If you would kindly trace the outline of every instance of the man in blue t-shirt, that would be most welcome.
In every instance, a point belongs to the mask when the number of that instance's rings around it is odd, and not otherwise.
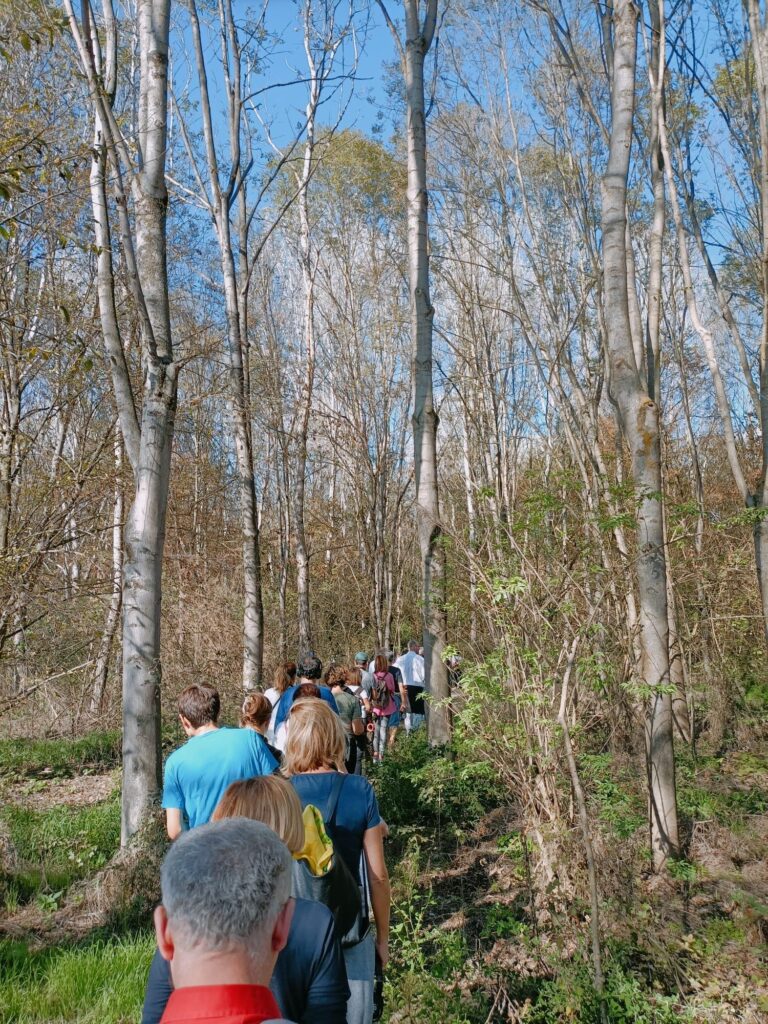
[[[165,766],[162,806],[166,812],[166,825],[169,838],[174,839],[186,828],[193,828],[208,822],[224,792],[232,782],[273,772],[277,765],[262,736],[252,729],[219,728],[217,724],[220,708],[219,694],[213,687],[206,685],[193,685],[186,688],[178,697],[179,720],[189,741],[169,756]]]

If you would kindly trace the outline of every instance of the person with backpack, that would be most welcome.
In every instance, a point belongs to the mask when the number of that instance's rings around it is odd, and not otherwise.
[[[363,678],[369,674],[360,667],[360,663],[356,660],[355,667],[348,670],[346,688],[358,701],[361,712],[361,728],[353,729],[356,749],[356,757],[353,774],[362,774],[363,763],[368,753],[368,742],[367,723],[372,717],[368,691],[364,685]]]
[[[360,774],[357,769],[358,757],[357,737],[363,736],[365,728],[362,717],[362,710],[359,698],[348,687],[349,670],[341,665],[336,665],[326,680],[336,701],[339,713],[347,738],[347,746],[345,758],[346,771],[350,774]]]
[[[284,1013],[297,1024],[345,1024],[349,989],[332,908],[298,891],[296,881],[300,859],[305,855],[306,841],[301,805],[295,791],[288,781],[273,774],[239,781],[229,786],[213,815],[213,822],[236,818],[261,822],[270,828],[287,847],[292,856],[294,911],[285,947],[278,955],[270,983],[272,994]],[[168,963],[156,949],[150,968],[141,1020],[141,1024],[158,1024],[173,990],[173,983]]]
[[[369,696],[374,722],[373,763],[378,764],[382,762],[387,748],[387,735],[390,718],[397,710],[394,698],[395,690],[394,678],[389,669],[388,658],[383,654],[377,654],[374,663],[374,676]]]
[[[295,788],[303,807],[312,805],[320,810],[327,833],[351,873],[359,880],[362,893],[360,919],[342,943],[351,995],[347,1009],[347,1024],[371,1024],[373,1012],[374,978],[377,953],[383,968],[388,963],[390,905],[390,887],[383,846],[384,828],[374,790],[366,777],[345,774],[343,763],[346,739],[341,720],[321,700],[299,701],[292,709],[284,756],[283,770]],[[369,926],[367,889],[370,893],[370,905],[373,912],[375,935]]]
[[[409,710],[408,695],[402,675],[396,663],[396,654],[391,651],[387,654],[388,662],[388,670],[393,677],[395,688],[393,697],[395,704],[395,712],[390,716],[388,725],[387,748],[391,751],[394,747],[398,733],[402,726]]]

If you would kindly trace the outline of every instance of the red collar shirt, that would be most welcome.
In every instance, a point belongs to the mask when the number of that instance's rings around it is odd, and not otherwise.
[[[172,992],[161,1020],[161,1024],[264,1024],[269,1021],[284,1021],[277,1003],[269,989],[260,985],[231,984],[216,986],[196,986],[177,989]]]

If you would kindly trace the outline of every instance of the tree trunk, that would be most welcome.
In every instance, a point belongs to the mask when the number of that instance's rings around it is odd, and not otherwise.
[[[242,179],[240,135],[242,131],[241,56],[229,2],[219,6],[221,36],[227,67],[227,114],[231,163],[226,187],[222,189],[204,52],[196,3],[191,0],[189,7],[199,86],[204,140],[212,196],[203,195],[214,222],[219,249],[224,294],[229,370],[229,402],[238,475],[242,539],[244,613],[243,618],[243,686],[247,691],[261,685],[263,654],[263,611],[258,510],[254,474],[250,403],[246,377],[247,285],[249,270],[247,263],[247,210],[245,202],[245,183]],[[231,220],[232,195],[238,183],[239,269],[236,265]]]
[[[100,258],[98,264],[98,298],[105,348],[109,362],[122,435],[135,478],[135,496],[126,527],[126,557],[123,576],[123,771],[121,838],[123,845],[138,831],[159,794],[161,782],[160,717],[160,620],[162,563],[176,399],[178,366],[173,359],[167,271],[166,221],[168,200],[165,179],[170,0],[139,0],[137,8],[140,67],[138,170],[111,109],[116,85],[117,32],[111,0],[103,2],[105,62],[89,6],[84,4],[82,24],[76,18],[71,0],[63,1],[93,104],[97,138],[91,177],[91,194]],[[111,259],[104,258],[103,243],[108,241],[108,210],[105,197],[104,150],[111,166],[129,291],[141,329],[142,393],[141,415],[138,419],[117,319]],[[124,178],[129,175],[136,224],[133,232]]]
[[[760,216],[762,319],[758,354],[759,364],[759,413],[761,432],[761,464],[759,484],[749,501],[753,511],[756,564],[762,605],[764,638],[768,646],[768,251],[768,12],[761,10],[760,0],[748,0],[748,11],[757,90],[760,143],[759,185],[760,191]]]
[[[672,703],[669,691],[669,637],[662,507],[659,418],[657,405],[650,399],[634,350],[629,306],[626,242],[626,201],[634,115],[638,9],[630,0],[619,0],[614,9],[614,59],[611,85],[612,113],[608,161],[602,184],[602,216],[605,312],[611,396],[619,410],[624,434],[630,449],[632,474],[637,505],[637,567],[642,680],[649,693],[646,720],[650,832],[654,866],[658,871],[679,848],[675,782]]]
[[[115,477],[113,507],[112,542],[112,592],[105,625],[98,652],[94,674],[90,705],[90,713],[95,719],[101,714],[108,677],[111,653],[120,617],[122,599],[123,517],[122,456],[122,442],[119,435],[119,427],[116,427],[116,435],[114,447],[115,461]]]
[[[438,0],[427,0],[423,24],[419,19],[419,0],[404,0],[405,40],[403,45],[384,4],[378,0],[400,53],[405,81],[407,129],[407,205],[410,312],[412,349],[414,457],[417,525],[422,564],[422,601],[425,690],[428,695],[427,716],[428,736],[432,744],[446,744],[451,737],[450,687],[443,655],[446,643],[447,621],[445,602],[445,555],[440,514],[437,457],[438,415],[434,405],[433,386],[433,326],[434,310],[430,298],[430,276],[428,242],[428,204],[424,75],[425,57],[431,46],[436,26]]]

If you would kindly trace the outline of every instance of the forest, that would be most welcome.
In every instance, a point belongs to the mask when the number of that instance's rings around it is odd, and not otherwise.
[[[165,841],[157,811],[164,759],[181,741],[175,697],[193,681],[217,687],[227,723],[235,725],[245,693],[270,687],[278,664],[315,650],[326,664],[422,643],[428,696],[426,735],[401,736],[373,782],[389,829],[394,916],[383,1020],[408,1024],[768,1022],[768,3],[746,0],[0,0],[0,1023],[138,1022],[154,940],[149,935]]]

